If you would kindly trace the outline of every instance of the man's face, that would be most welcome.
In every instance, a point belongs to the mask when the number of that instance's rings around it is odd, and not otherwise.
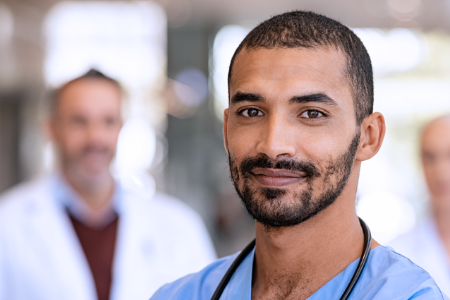
[[[359,144],[359,128],[356,123],[355,112],[350,86],[344,72],[346,60],[343,54],[335,50],[317,49],[275,49],[243,50],[235,59],[230,87],[230,107],[225,112],[224,134],[226,147],[229,154],[231,176],[237,191],[251,215],[258,221],[269,227],[291,226],[307,220],[333,203],[345,187],[353,165],[356,150]]]
[[[61,92],[52,122],[53,139],[58,149],[63,169],[67,172],[89,178],[94,178],[98,175],[109,171],[109,166],[115,154],[118,135],[122,125],[121,116],[121,93],[119,89],[108,81],[100,79],[82,79],[72,83]]]
[[[450,209],[450,117],[439,119],[431,123],[423,132],[421,147],[423,168],[425,176],[431,195],[433,205],[435,209]]]

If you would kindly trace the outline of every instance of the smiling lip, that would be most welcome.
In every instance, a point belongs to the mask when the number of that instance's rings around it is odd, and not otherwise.
[[[277,169],[258,168],[252,171],[251,173],[256,179],[259,183],[265,186],[270,187],[280,187],[300,182],[305,180],[306,176],[303,172],[294,172],[285,170]]]

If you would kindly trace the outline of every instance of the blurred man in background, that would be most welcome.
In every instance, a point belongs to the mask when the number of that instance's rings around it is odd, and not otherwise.
[[[431,216],[414,229],[390,243],[393,248],[400,253],[403,254],[430,273],[444,293],[450,294],[450,114],[436,119],[429,123],[423,130],[421,141],[421,154],[424,173],[430,194]]]
[[[63,86],[55,93],[49,125],[51,136],[58,153],[60,171],[48,177],[19,186],[6,193],[0,201],[0,300],[44,299],[71,300],[148,299],[159,286],[185,274],[199,270],[216,257],[205,227],[197,214],[177,200],[158,194],[150,201],[144,201],[130,191],[124,191],[110,174],[110,163],[114,159],[119,132],[122,126],[121,111],[123,92],[118,82],[92,69],[83,76],[73,80]]]

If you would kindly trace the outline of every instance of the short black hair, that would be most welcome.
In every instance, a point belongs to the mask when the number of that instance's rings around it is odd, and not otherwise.
[[[313,12],[305,11],[292,11],[275,16],[263,22],[256,27],[246,36],[237,49],[234,54],[230,64],[228,76],[228,84],[230,87],[233,64],[237,55],[244,49],[254,50],[260,48],[272,49],[273,48],[307,48],[311,49],[323,47],[334,48],[343,52],[346,57],[346,73],[350,84],[355,107],[357,124],[360,125],[364,118],[371,114],[373,111],[374,94],[373,89],[373,74],[371,61],[367,51],[363,44],[353,31],[339,22],[322,15]]]
[[[71,80],[64,84],[60,87],[52,91],[50,95],[50,110],[53,115],[56,112],[58,104],[59,99],[61,94],[67,87],[73,83],[78,81],[87,79],[104,80],[112,84],[118,88],[121,94],[124,94],[124,91],[120,83],[116,80],[106,75],[97,69],[91,68],[88,72],[76,78]]]

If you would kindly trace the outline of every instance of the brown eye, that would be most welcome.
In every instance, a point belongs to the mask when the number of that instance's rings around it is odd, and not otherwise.
[[[244,116],[249,117],[253,117],[262,116],[262,112],[259,110],[255,108],[250,108],[243,110],[242,113]]]
[[[315,111],[308,111],[308,117],[311,118],[315,118],[319,117],[319,112]]]
[[[319,118],[324,116],[323,113],[320,112],[315,110],[307,110],[301,114],[301,117],[311,119]]]

